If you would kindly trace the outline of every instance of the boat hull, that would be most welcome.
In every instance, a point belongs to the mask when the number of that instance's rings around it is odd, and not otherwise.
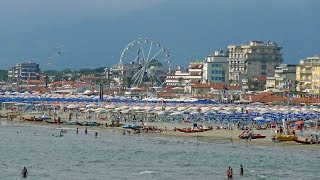
[[[193,133],[204,132],[204,129],[198,129],[184,128],[185,129],[176,128],[177,131],[185,133]]]
[[[255,135],[251,136],[251,139],[259,139],[266,138],[266,136],[265,135],[257,134],[253,134]],[[243,139],[247,139],[250,137],[246,136],[240,136],[242,135],[238,136],[239,138]]]
[[[293,135],[276,135],[274,138],[278,141],[292,141],[297,139],[297,136]]]
[[[319,142],[318,142],[312,141],[314,142],[310,141],[305,141],[296,139],[292,140],[300,144],[319,144]]]
[[[99,126],[102,124],[95,122],[87,122],[82,125],[84,126]]]

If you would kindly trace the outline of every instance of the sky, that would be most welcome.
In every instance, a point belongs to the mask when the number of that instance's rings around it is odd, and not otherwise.
[[[169,50],[172,58],[172,64],[186,66],[191,61],[200,61],[217,49],[226,49],[229,44],[247,44],[250,40],[273,41],[283,47],[283,53],[284,63],[296,64],[300,59],[320,54],[320,17],[319,10],[320,4],[319,0],[225,0],[53,0],[0,0],[0,69],[6,69],[19,63],[29,61],[38,62],[42,70],[55,69],[59,70],[67,68],[74,70],[83,68],[110,67],[119,62],[121,53],[129,42],[139,38],[149,38],[158,41]]]

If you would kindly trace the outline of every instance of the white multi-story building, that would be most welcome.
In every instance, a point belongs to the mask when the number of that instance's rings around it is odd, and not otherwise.
[[[184,85],[191,84],[201,83],[202,79],[203,71],[203,62],[190,62],[189,66],[187,71],[182,71],[180,67],[173,73],[167,75],[165,82],[167,87],[186,86]]]
[[[181,87],[186,85],[190,82],[190,78],[189,72],[185,71],[184,70],[183,72],[179,66],[178,69],[173,73],[168,74],[166,77],[165,83],[167,87],[174,87],[181,86]]]
[[[210,83],[221,84],[228,83],[228,56],[229,58],[228,53],[222,50],[217,50],[219,51],[215,51],[212,55],[207,56],[203,65],[203,83]]]
[[[273,77],[274,75],[275,67],[279,66],[283,61],[281,51],[282,47],[279,47],[276,43],[268,41],[269,42],[257,41],[250,41],[250,44],[240,45],[228,45],[229,53],[229,85],[240,85],[244,89],[249,88],[247,83],[257,76],[262,76]]]

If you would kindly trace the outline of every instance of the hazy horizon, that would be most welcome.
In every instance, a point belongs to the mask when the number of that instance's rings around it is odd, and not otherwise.
[[[173,64],[185,66],[191,61],[202,60],[216,49],[226,49],[228,44],[245,44],[251,40],[274,41],[284,48],[283,53],[284,63],[296,64],[300,59],[319,54],[320,38],[318,34],[320,26],[318,11],[320,1],[314,0],[285,0],[279,1],[245,0],[241,1],[231,0],[216,1],[210,0],[189,1],[177,0],[104,0],[71,0],[67,1],[33,0],[24,1],[16,0],[0,0],[0,19],[2,23],[0,38],[0,69],[5,69],[18,63],[30,60],[40,64],[42,70],[71,68],[72,70],[84,68],[91,68],[111,66],[119,61],[120,55],[127,44],[133,40],[140,38],[149,38],[159,41],[170,50],[173,60]],[[58,56],[56,51],[62,51],[62,55]]]

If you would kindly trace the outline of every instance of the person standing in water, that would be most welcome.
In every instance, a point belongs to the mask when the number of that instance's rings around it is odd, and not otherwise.
[[[95,138],[97,138],[98,132],[95,132]]]
[[[233,179],[233,171],[231,167],[229,165],[229,167],[227,171],[227,179]]]
[[[78,127],[76,130],[76,134],[78,134],[78,129],[79,131]]]
[[[89,133],[87,131],[87,126],[85,129],[85,134]]]
[[[27,167],[23,167],[22,171],[21,172],[22,177],[25,178],[27,177],[28,173],[27,169],[25,168]]]
[[[240,176],[244,175],[243,174],[243,167],[241,163],[240,165]]]

